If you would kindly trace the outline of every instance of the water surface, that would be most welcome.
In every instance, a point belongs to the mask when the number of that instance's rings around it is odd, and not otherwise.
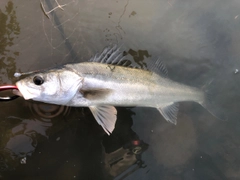
[[[152,0],[148,1],[136,0],[113,1],[107,0],[85,0],[15,1],[1,0],[0,8],[0,84],[14,84],[19,79],[12,77],[15,72],[24,72],[59,66],[68,63],[87,61],[92,56],[109,44],[119,44],[134,64],[140,67],[146,68],[147,64],[159,57],[167,66],[170,78],[176,81],[200,88],[212,80],[214,81],[210,88],[214,102],[224,109],[228,116],[228,121],[220,121],[215,118],[206,110],[199,105],[191,102],[180,103],[177,126],[167,123],[156,109],[138,107],[118,108],[118,117],[116,128],[111,136],[107,136],[96,122],[87,108],[71,108],[26,101],[20,98],[14,101],[0,104],[0,178],[5,179],[138,179],[186,180],[229,179],[240,179],[239,132],[239,116],[240,98],[238,94],[239,90],[239,79],[240,15],[239,11],[240,3],[234,0],[227,1],[221,0]]]

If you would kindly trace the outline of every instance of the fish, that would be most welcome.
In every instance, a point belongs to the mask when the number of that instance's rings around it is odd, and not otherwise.
[[[71,64],[67,64],[60,67],[41,71],[30,72],[28,76],[16,82],[19,93],[25,100],[33,100],[53,104],[77,107],[88,107],[92,113],[98,124],[102,126],[103,130],[109,135],[113,132],[117,118],[117,111],[115,107],[151,107],[156,108],[167,121],[176,125],[177,123],[177,115],[179,108],[179,102],[188,101],[193,101],[201,105],[208,110],[211,114],[219,119],[224,119],[225,115],[214,106],[210,99],[209,93],[204,90],[179,83],[168,78],[167,69],[159,58],[145,69],[134,67],[124,61],[125,55],[116,45],[106,47],[101,53],[94,56],[89,61]]]

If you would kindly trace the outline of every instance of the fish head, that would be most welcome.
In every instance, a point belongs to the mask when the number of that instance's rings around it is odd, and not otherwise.
[[[27,100],[31,99],[37,101],[55,104],[64,105],[68,103],[80,89],[82,85],[82,82],[83,78],[78,74],[69,70],[60,70],[54,69],[56,70],[52,70],[45,72],[39,73],[35,73],[23,79],[19,80],[16,84],[21,95]]]

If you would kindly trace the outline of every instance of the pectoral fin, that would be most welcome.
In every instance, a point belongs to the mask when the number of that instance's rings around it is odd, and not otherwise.
[[[176,125],[177,123],[177,116],[179,104],[177,103],[171,103],[173,104],[169,104],[165,106],[158,107],[158,109],[164,118],[168,121]]]
[[[105,132],[109,135],[114,130],[117,117],[117,110],[112,106],[103,105],[101,106],[91,106],[89,107],[94,117],[98,123],[100,125],[101,125]]]

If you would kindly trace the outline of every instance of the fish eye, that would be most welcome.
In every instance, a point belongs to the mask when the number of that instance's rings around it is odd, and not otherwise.
[[[39,76],[35,76],[33,79],[34,84],[36,85],[40,85],[44,83],[44,82],[43,78]]]

